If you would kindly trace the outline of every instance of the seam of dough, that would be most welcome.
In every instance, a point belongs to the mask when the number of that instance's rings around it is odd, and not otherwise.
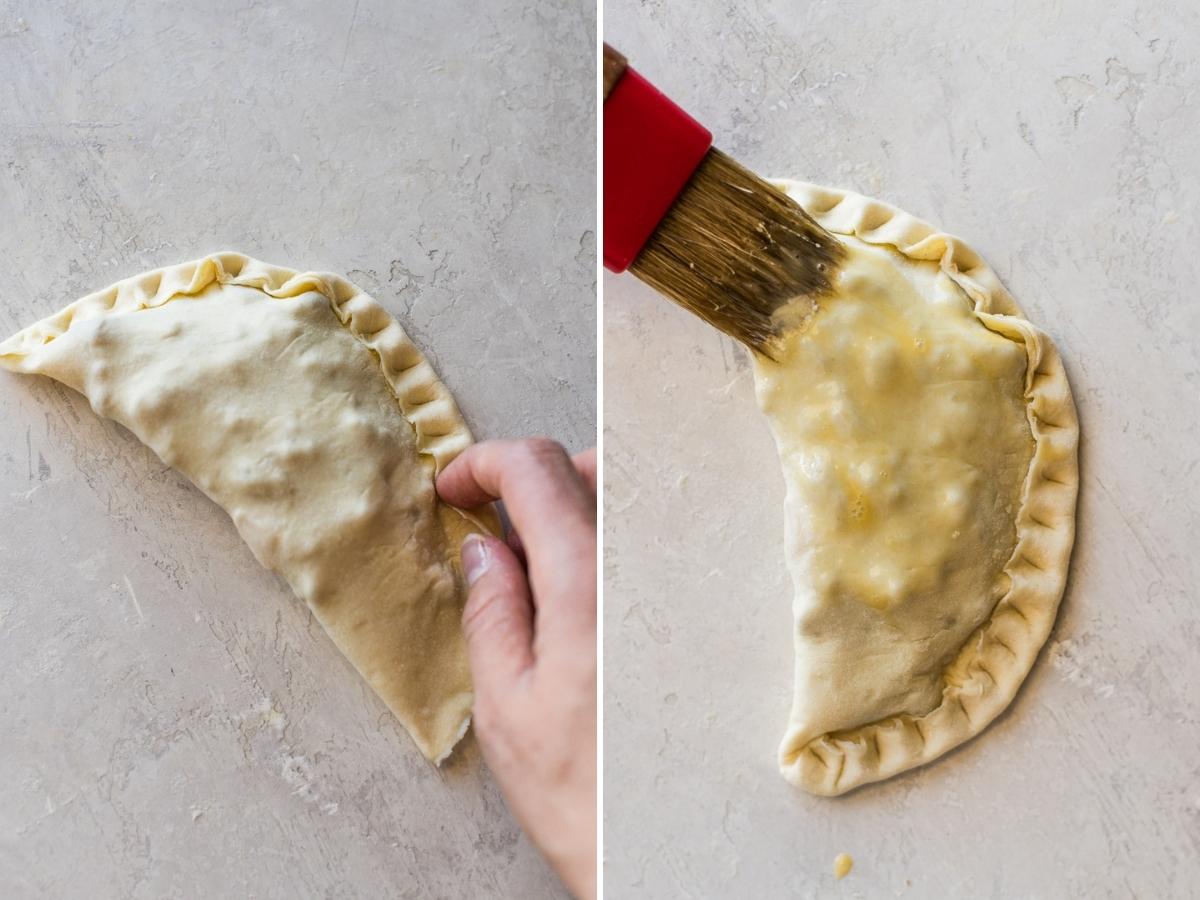
[[[473,441],[455,402],[426,359],[401,326],[376,300],[346,279],[332,273],[299,271],[266,263],[237,252],[223,251],[189,262],[147,271],[85,296],[0,343],[0,359],[16,358],[16,366],[6,359],[6,366],[20,370],[20,361],[67,331],[73,323],[111,314],[132,312],[159,307],[178,297],[197,295],[214,283],[256,288],[276,300],[290,299],[312,290],[326,296],[337,318],[353,336],[372,351],[405,419],[415,429],[418,451],[432,458],[436,475]]]
[[[829,231],[893,249],[911,259],[935,262],[968,295],[981,322],[989,329],[1024,345],[1027,357],[1025,384],[1026,411],[1035,446],[1023,485],[1016,522],[1017,542],[1003,572],[1011,578],[1008,591],[998,600],[989,618],[970,636],[943,675],[942,702],[924,716],[894,715],[853,729],[829,732],[796,747],[790,728],[779,749],[779,764],[785,779],[813,793],[833,796],[929,762],[982,731],[1013,699],[1049,635],[1064,590],[1075,529],[1075,507],[1078,485],[1078,420],[1065,370],[1051,339],[1026,319],[993,270],[964,242],[890,205],[856,193],[790,180],[773,181]]]

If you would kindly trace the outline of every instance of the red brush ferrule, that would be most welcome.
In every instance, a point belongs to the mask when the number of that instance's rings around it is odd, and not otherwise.
[[[627,269],[649,239],[711,147],[712,134],[631,68],[627,68],[614,86],[604,104],[603,176],[604,180],[604,261],[606,268],[618,273]]]

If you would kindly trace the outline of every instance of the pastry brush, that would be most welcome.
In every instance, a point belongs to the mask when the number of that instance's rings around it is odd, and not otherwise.
[[[667,297],[758,352],[772,358],[780,323],[774,312],[796,299],[829,292],[843,246],[781,191],[712,146],[712,134],[630,67],[623,56],[605,43],[603,66],[604,108],[604,263],[612,272],[628,271]]]

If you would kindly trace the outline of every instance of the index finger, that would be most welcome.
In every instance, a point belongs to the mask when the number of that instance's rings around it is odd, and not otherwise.
[[[543,438],[516,441],[487,441],[469,447],[440,474],[435,485],[443,500],[459,507],[473,508],[498,499],[503,501],[525,549],[535,598],[549,591],[568,590],[577,583],[580,567],[595,570],[595,499],[561,445]]]
[[[596,448],[594,447],[571,456],[572,463],[593,495],[597,494],[597,471]]]

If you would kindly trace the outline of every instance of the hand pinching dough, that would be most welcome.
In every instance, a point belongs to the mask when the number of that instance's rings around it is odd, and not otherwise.
[[[786,483],[786,551],[795,589],[795,695],[779,761],[785,778],[812,792],[833,795],[927,762],[981,731],[1009,704],[1049,634],[1063,590],[1074,533],[1078,424],[1064,369],[1049,338],[1024,318],[991,269],[967,246],[903,212],[856,194],[785,181],[782,187],[848,248],[832,295],[782,311],[787,327],[777,361],[756,356],[756,390],[780,451]]]
[[[473,696],[460,624],[465,593],[457,550],[468,532],[493,528],[441,503],[434,491],[433,476],[472,440],[452,398],[400,325],[370,297],[339,276],[282,269],[231,252],[145,273],[79,300],[0,344],[0,365],[13,371],[51,376],[86,395],[96,412],[120,422],[225,509],[260,562],[281,574],[310,608],[337,645],[395,714],[429,759],[443,760],[467,728]]]

